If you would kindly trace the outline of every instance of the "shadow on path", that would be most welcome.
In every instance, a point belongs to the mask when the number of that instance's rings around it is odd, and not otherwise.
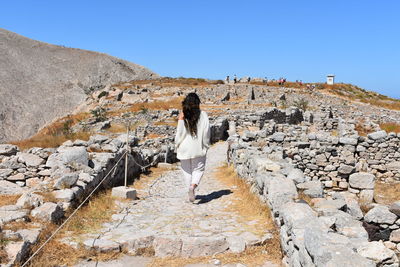
[[[230,195],[228,194],[234,193],[232,191],[228,189],[224,189],[224,190],[215,191],[207,195],[197,195],[195,198],[201,200],[196,204],[204,204],[216,199],[217,199],[225,195]]]

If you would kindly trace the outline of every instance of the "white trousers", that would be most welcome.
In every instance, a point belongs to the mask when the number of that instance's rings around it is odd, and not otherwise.
[[[199,185],[201,179],[204,173],[206,160],[206,156],[202,156],[204,157],[200,157],[189,159],[181,160],[181,166],[185,180],[188,189],[191,184],[193,184]]]

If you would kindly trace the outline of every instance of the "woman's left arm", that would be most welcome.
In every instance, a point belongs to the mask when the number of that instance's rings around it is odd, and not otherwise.
[[[210,126],[208,116],[204,111],[205,118],[204,116],[204,123],[203,138],[202,142],[204,147],[206,147],[208,149],[210,146]]]

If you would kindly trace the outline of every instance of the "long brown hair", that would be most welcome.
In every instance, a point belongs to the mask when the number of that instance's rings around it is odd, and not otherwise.
[[[182,110],[183,108],[185,126],[186,128],[192,136],[196,136],[197,134],[197,124],[200,117],[201,112],[200,109],[200,100],[199,96],[195,93],[189,93],[183,101],[182,104]]]

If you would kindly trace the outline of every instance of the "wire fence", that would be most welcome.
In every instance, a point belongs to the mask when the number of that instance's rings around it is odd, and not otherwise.
[[[117,167],[123,158],[125,157],[126,162],[125,167],[125,186],[127,186],[127,180],[128,156],[131,152],[129,147],[127,145],[125,151],[118,160],[105,176],[99,183],[68,217],[64,221],[52,234],[20,267],[24,267],[28,265],[28,264],[57,234],[72,218],[78,211],[90,198],[110,175],[114,176],[116,172]],[[132,162],[141,168],[142,172],[148,168],[155,165],[155,163],[160,159],[156,156],[150,164],[143,165],[137,162],[134,157],[131,157]],[[169,149],[165,153],[165,158],[167,158]]]

